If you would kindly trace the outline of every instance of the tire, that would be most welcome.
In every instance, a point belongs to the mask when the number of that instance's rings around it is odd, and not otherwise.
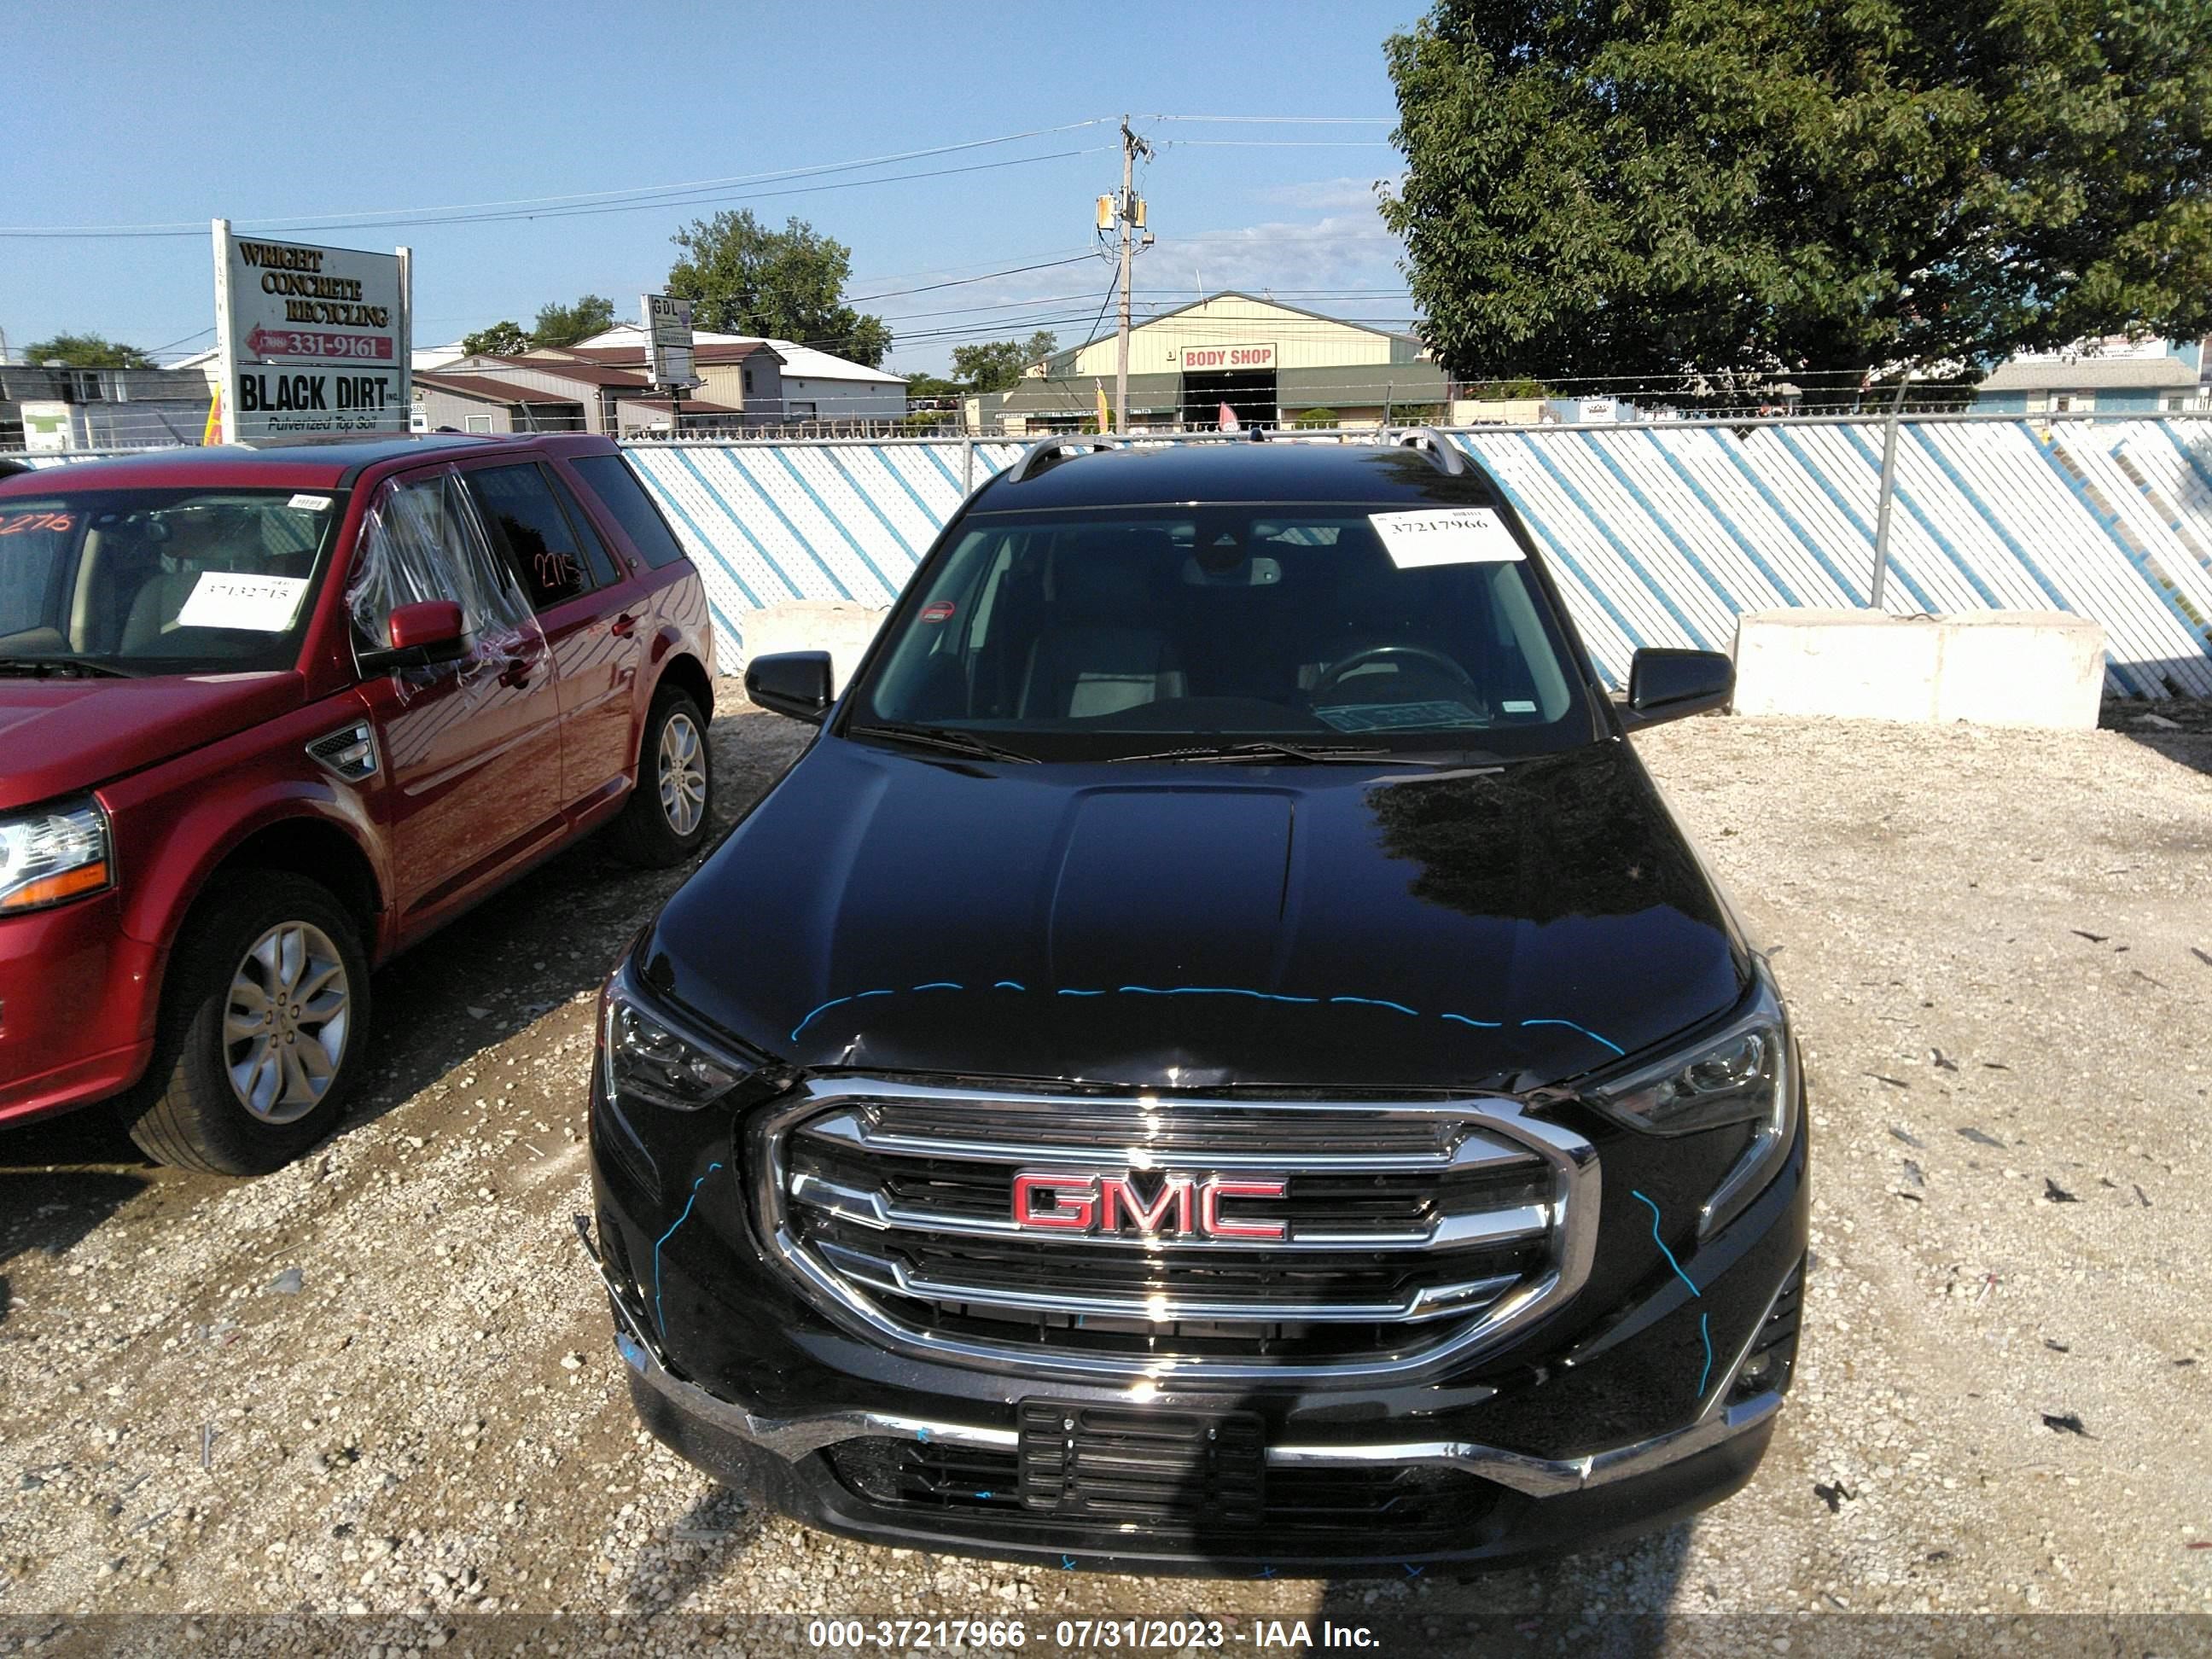
[[[368,969],[356,924],[326,888],[289,872],[222,878],[197,903],[176,945],[163,998],[155,1054],[147,1078],[122,1106],[125,1126],[139,1149],[159,1163],[210,1173],[242,1176],[269,1173],[301,1157],[336,1126],[362,1061],[369,1009]],[[271,986],[310,991],[300,1002],[270,1005],[265,992]],[[258,1006],[269,1030],[241,1034],[240,1025]]]
[[[705,842],[712,824],[712,762],[707,721],[694,697],[680,688],[665,684],[656,692],[642,733],[635,785],[623,810],[610,827],[611,851],[625,863],[641,868],[666,868],[681,865],[696,854]]]

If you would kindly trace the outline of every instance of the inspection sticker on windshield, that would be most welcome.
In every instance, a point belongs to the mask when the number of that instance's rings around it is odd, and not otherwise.
[[[1492,509],[1478,508],[1435,509],[1370,514],[1368,518],[1395,567],[1403,569],[1455,563],[1518,562],[1525,556],[1503,520]]]
[[[294,494],[287,504],[291,510],[314,512],[328,510],[332,500],[327,496],[306,494]]]
[[[206,571],[201,574],[176,619],[179,626],[246,629],[281,634],[291,626],[301,597],[309,584],[305,578],[261,576],[241,573]]]

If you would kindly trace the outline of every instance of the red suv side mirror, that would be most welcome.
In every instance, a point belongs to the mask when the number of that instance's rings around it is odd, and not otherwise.
[[[452,601],[425,601],[397,607],[387,619],[390,646],[396,650],[422,649],[434,653],[441,647],[460,642],[465,627],[460,605]]]
[[[465,653],[465,622],[460,605],[450,600],[431,600],[398,606],[389,614],[387,626],[389,648],[359,652],[356,658],[363,672],[375,672],[394,668],[422,665],[454,659]]]

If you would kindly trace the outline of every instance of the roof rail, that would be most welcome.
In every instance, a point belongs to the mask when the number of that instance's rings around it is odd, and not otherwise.
[[[1440,471],[1449,476],[1462,476],[1468,471],[1464,453],[1439,431],[1430,426],[1415,426],[1402,429],[1390,441],[1394,446],[1425,450]]]
[[[1106,451],[1124,447],[1118,441],[1099,434],[1048,438],[1028,447],[1004,476],[1009,483],[1019,483],[1049,463],[1070,455]]]

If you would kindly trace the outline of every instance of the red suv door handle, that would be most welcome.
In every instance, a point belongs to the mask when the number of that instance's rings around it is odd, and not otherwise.
[[[632,633],[636,623],[636,617],[629,612],[623,612],[611,625],[611,632],[617,637],[627,637]]]
[[[510,658],[498,678],[501,684],[514,689],[526,688],[533,665],[529,660],[520,658]]]

